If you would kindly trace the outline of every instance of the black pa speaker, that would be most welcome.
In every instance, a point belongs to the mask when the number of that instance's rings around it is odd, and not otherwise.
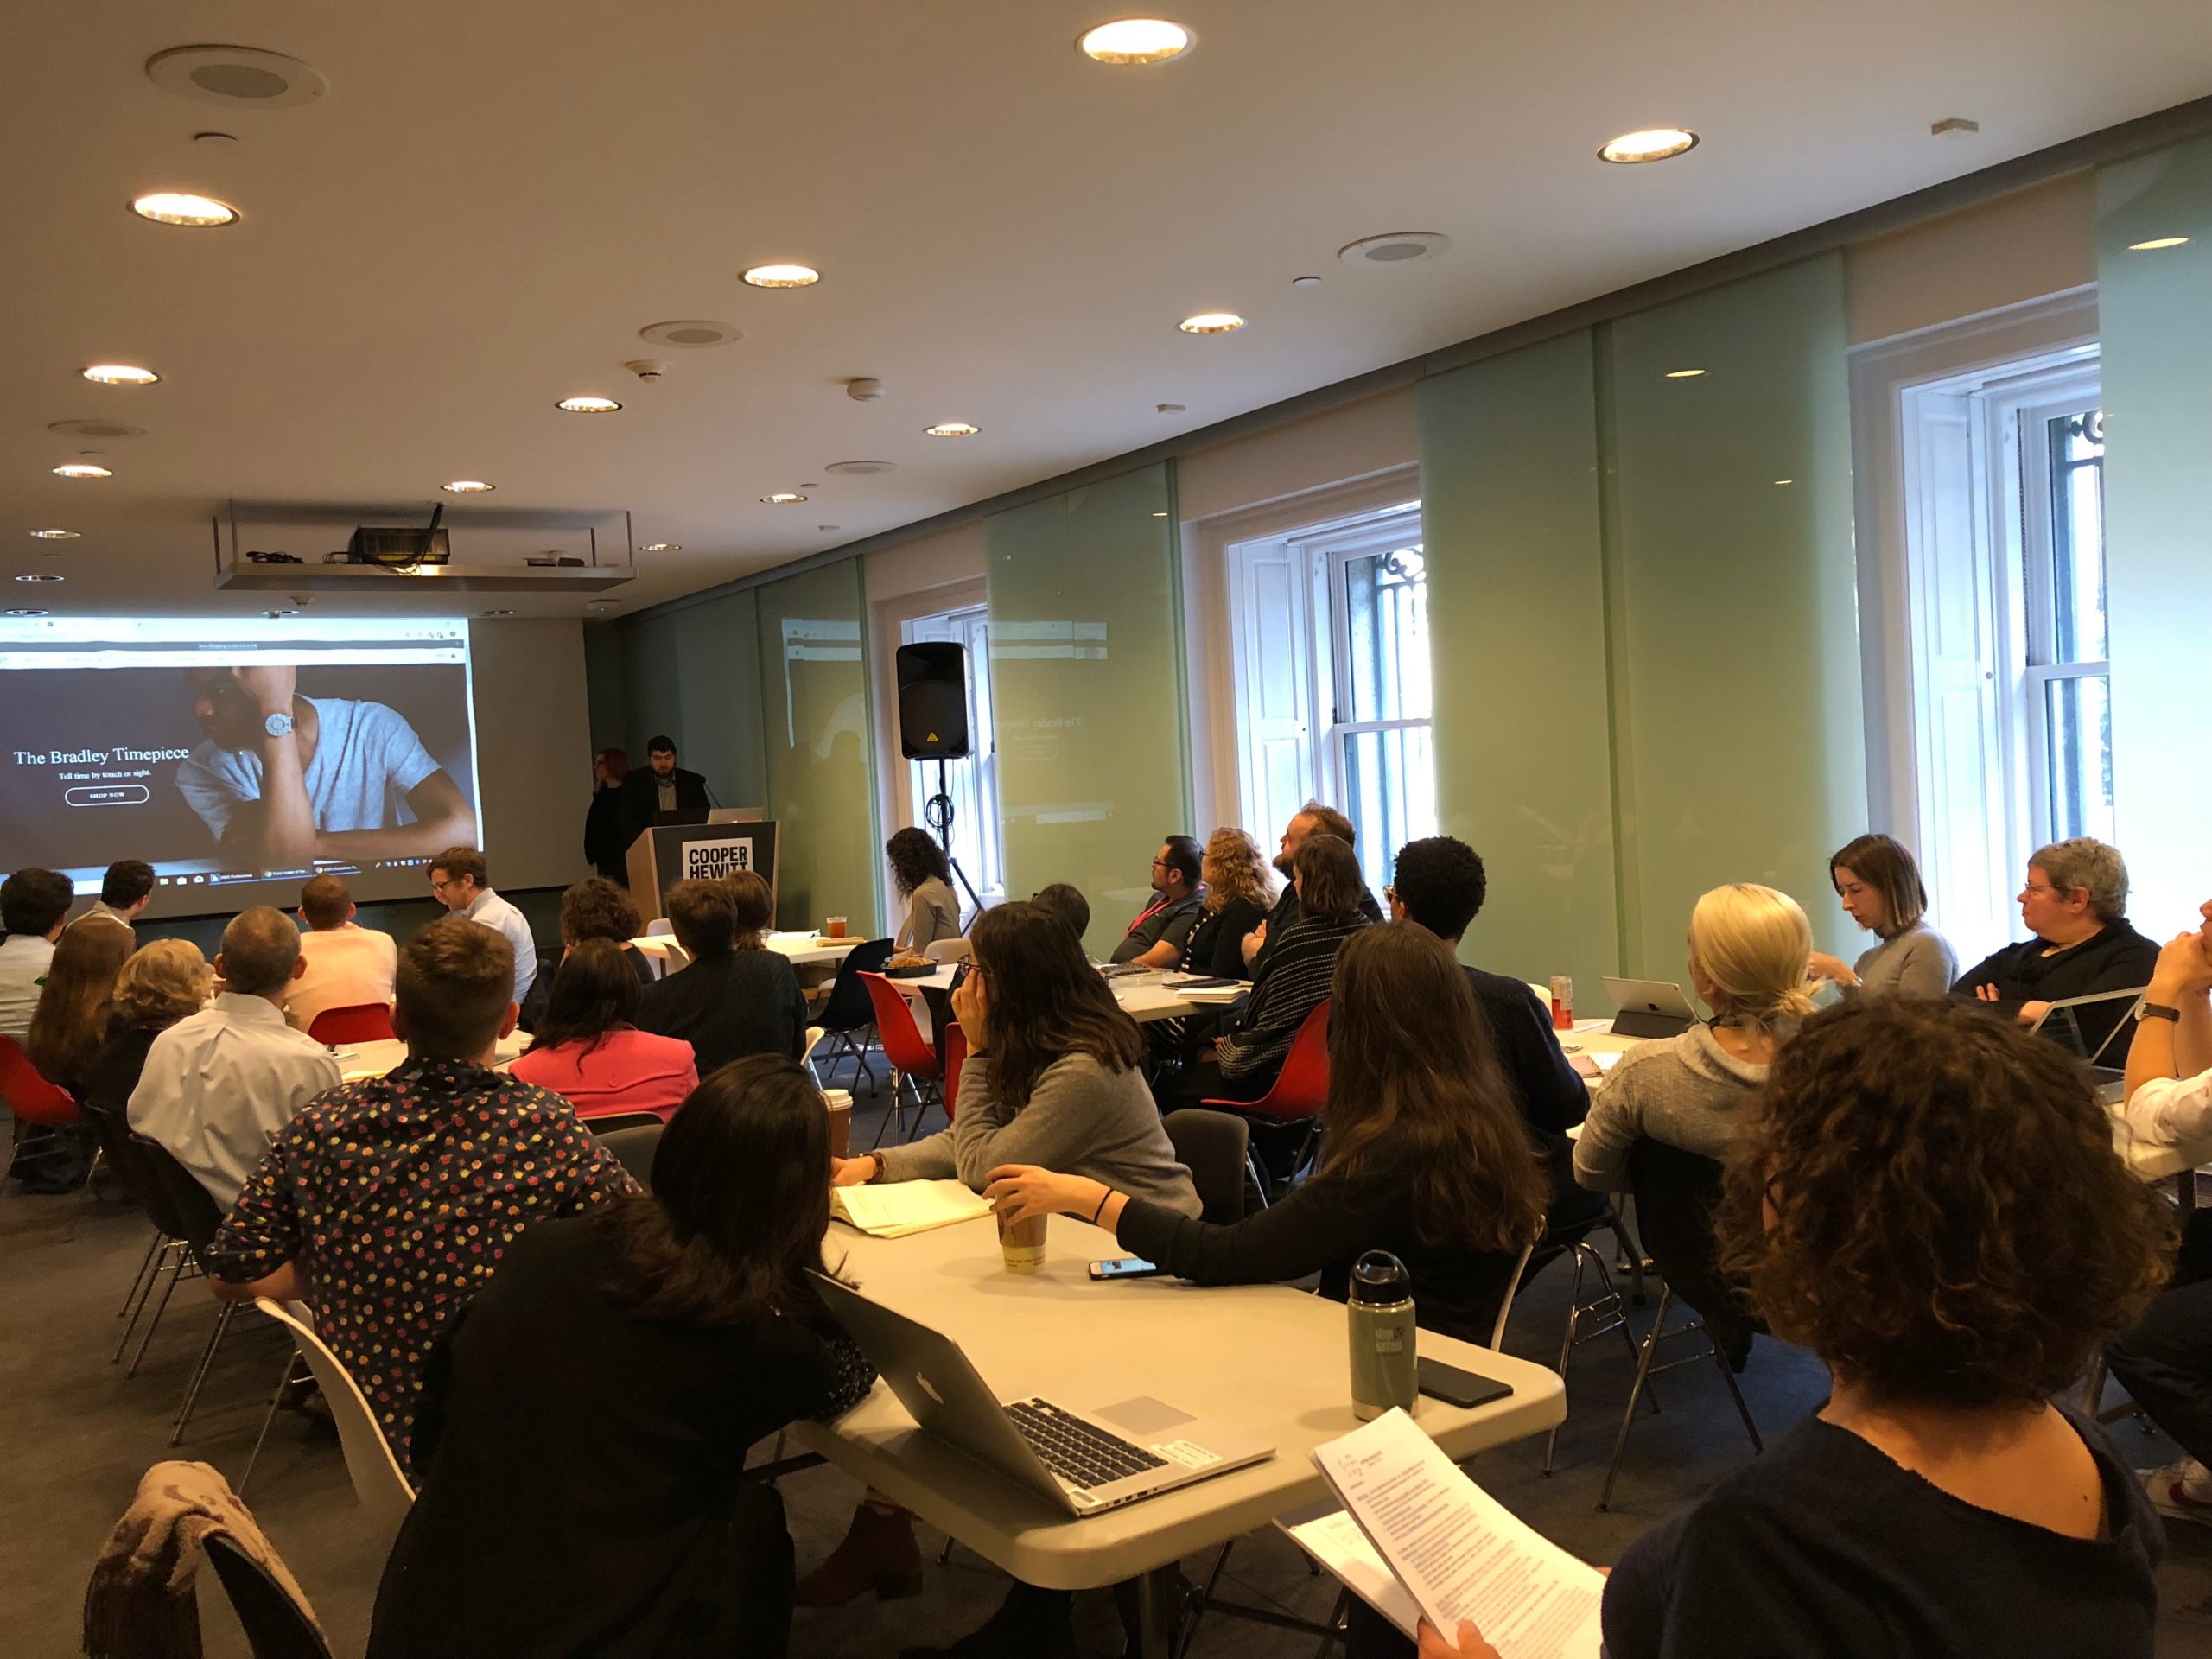
[[[908,759],[958,759],[970,754],[965,650],[959,643],[925,642],[899,645],[896,653],[901,753]]]

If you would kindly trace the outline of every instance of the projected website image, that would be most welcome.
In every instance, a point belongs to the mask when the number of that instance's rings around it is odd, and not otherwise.
[[[46,863],[86,886],[116,858],[144,858],[156,868],[156,913],[191,910],[208,888],[294,883],[310,873],[418,872],[437,849],[478,841],[477,798],[465,622],[57,619],[5,624],[0,633],[0,836],[10,864]],[[226,908],[262,897],[233,893],[199,907]],[[395,879],[371,886],[410,893],[417,883]]]

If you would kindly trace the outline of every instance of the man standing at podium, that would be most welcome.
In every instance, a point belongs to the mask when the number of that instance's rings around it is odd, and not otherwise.
[[[661,734],[652,737],[647,747],[649,766],[630,771],[621,783],[628,839],[632,839],[654,822],[659,814],[708,809],[710,804],[705,779],[701,774],[678,767],[675,744],[670,737]]]

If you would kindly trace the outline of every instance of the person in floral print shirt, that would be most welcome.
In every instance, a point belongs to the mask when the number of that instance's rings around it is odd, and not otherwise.
[[[315,1327],[361,1389],[402,1466],[413,1475],[410,1446],[425,1361],[453,1314],[487,1282],[516,1236],[534,1219],[580,1214],[637,1186],[613,1156],[594,1140],[561,1096],[488,1069],[497,1041],[517,1024],[512,948],[498,932],[453,916],[423,928],[399,953],[393,1029],[408,1044],[408,1059],[385,1077],[340,1085],[309,1101],[270,1146],[207,1253],[206,1268],[219,1298],[303,1300],[314,1308]]]

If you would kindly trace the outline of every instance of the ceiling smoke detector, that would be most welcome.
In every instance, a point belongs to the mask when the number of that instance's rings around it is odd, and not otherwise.
[[[725,321],[693,319],[658,322],[639,329],[639,337],[651,344],[690,349],[705,348],[733,343],[743,338],[740,329]]]
[[[145,72],[156,86],[186,97],[228,105],[270,109],[295,107],[319,99],[328,89],[327,79],[309,65],[284,54],[251,47],[231,45],[188,45],[160,52],[146,60]]]
[[[823,469],[827,474],[843,476],[866,476],[887,474],[895,470],[896,464],[887,461],[869,460],[849,460],[827,463]]]
[[[1436,257],[1452,248],[1450,238],[1434,232],[1412,231],[1382,234],[1357,239],[1339,249],[1338,257],[1346,265],[1389,267],[1420,262]]]
[[[860,377],[846,380],[845,388],[848,397],[855,401],[868,402],[881,400],[885,394],[883,384],[880,379],[872,377]]]
[[[639,380],[649,383],[658,381],[664,376],[670,366],[665,361],[649,359],[638,359],[626,362],[624,366],[638,377]]]

